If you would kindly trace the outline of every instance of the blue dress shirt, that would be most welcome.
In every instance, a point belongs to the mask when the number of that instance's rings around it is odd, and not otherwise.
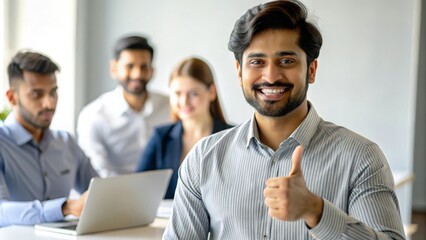
[[[139,161],[136,171],[138,172],[159,169],[173,169],[173,173],[164,199],[173,199],[178,179],[178,170],[181,162],[183,129],[182,122],[178,120],[178,122],[161,126],[154,129],[154,131]],[[225,129],[233,127],[218,120],[214,120],[213,125],[213,133],[216,133]]]
[[[33,140],[32,135],[17,122],[13,112],[8,117],[0,128],[0,227],[15,224],[35,224],[41,222],[47,222],[63,220],[62,205],[66,200],[72,188],[81,193],[87,190],[91,178],[98,175],[92,167],[89,160],[84,154],[70,134],[64,131],[56,131],[45,129],[42,140],[38,144]]]

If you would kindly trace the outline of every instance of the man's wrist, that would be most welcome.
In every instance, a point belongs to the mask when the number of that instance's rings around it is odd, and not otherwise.
[[[62,212],[64,216],[70,215],[70,213],[69,204],[71,200],[70,201],[69,199],[65,201],[62,206]]]
[[[321,197],[314,195],[314,201],[313,201],[311,206],[312,206],[304,219],[306,224],[309,228],[314,228],[320,221],[322,216],[324,203],[323,199]]]

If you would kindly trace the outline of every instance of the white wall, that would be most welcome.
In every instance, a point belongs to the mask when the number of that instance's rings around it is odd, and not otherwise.
[[[2,0],[4,1],[0,1],[0,49],[2,49],[2,53],[0,56],[0,111],[4,109],[4,108],[8,108],[5,97],[3,97],[4,92],[8,85],[6,70],[6,62],[8,61],[7,50],[8,52],[7,47],[8,48],[6,35],[8,32],[8,25],[9,13],[8,0]]]
[[[414,168],[415,179],[413,187],[413,209],[420,211],[426,211],[426,146],[426,75],[426,4],[424,1],[421,8],[422,10],[422,15],[420,44],[419,55],[420,53],[419,65],[417,96],[416,124],[415,129],[414,163],[413,170]]]
[[[393,169],[406,170],[412,170],[412,160],[417,72],[412,72],[412,66],[417,66],[417,55],[413,55],[413,47],[417,48],[418,39],[413,39],[420,29],[413,29],[413,25],[418,9],[414,9],[414,1],[392,0],[370,0],[352,1],[326,0],[328,1],[312,1],[312,5],[319,17],[320,26],[324,35],[324,44],[319,62],[319,71],[316,84],[310,89],[310,99],[315,103],[320,114],[325,118],[348,127],[377,142],[385,153]]]

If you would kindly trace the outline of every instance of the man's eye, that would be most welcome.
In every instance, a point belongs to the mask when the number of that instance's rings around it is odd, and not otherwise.
[[[54,91],[51,91],[50,95],[53,97],[57,97],[58,93],[57,94],[57,90],[52,90]]]
[[[294,61],[293,59],[283,59],[279,62],[284,65],[290,64],[295,62]]]
[[[38,92],[32,92],[31,95],[32,98],[35,99],[42,97],[42,94]]]
[[[250,64],[253,65],[259,65],[263,63],[263,61],[255,59],[251,60],[250,59]]]
[[[144,72],[148,71],[149,70],[149,66],[145,65],[144,65],[140,67],[140,70]]]

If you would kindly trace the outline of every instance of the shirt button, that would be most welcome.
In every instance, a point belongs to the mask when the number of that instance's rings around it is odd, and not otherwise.
[[[264,240],[268,239],[268,236],[265,234],[264,233],[263,238]]]

